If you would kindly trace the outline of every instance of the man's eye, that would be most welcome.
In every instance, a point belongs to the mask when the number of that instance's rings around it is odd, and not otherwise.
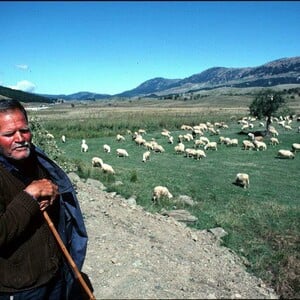
[[[24,134],[25,133],[29,133],[30,131],[30,129],[21,129],[19,130],[21,134],[22,132]]]

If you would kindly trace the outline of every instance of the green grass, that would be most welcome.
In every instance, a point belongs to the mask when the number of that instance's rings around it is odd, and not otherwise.
[[[295,296],[299,291],[292,275],[299,266],[300,219],[299,196],[299,181],[300,153],[292,160],[276,159],[278,149],[291,149],[291,143],[300,142],[300,134],[295,131],[285,131],[278,126],[280,145],[268,147],[266,151],[241,150],[241,142],[247,135],[239,135],[240,127],[236,121],[239,116],[217,114],[211,113],[207,114],[183,113],[179,112],[173,113],[166,111],[160,114],[144,112],[141,114],[103,112],[102,118],[95,118],[80,122],[73,120],[69,122],[51,120],[45,123],[48,130],[55,133],[57,144],[67,156],[78,163],[80,176],[98,178],[107,186],[108,191],[115,191],[125,197],[135,196],[139,205],[152,212],[160,211],[163,206],[168,209],[174,208],[174,203],[166,200],[159,205],[154,205],[151,200],[153,187],[157,185],[166,185],[174,196],[185,195],[191,196],[196,204],[192,207],[177,204],[177,208],[185,208],[199,218],[192,226],[198,229],[207,229],[219,226],[229,233],[223,240],[225,245],[248,259],[250,263],[249,270],[274,286],[278,292],[284,293],[286,286],[290,286]],[[218,151],[206,151],[207,157],[201,160],[196,160],[175,154],[173,145],[167,143],[167,139],[159,133],[164,127],[170,130],[176,141],[179,134],[186,133],[179,129],[182,123],[192,125],[200,122],[225,120],[230,129],[220,129],[222,136],[239,139],[240,144],[237,148],[218,144]],[[146,148],[137,146],[126,132],[128,128],[133,129],[144,128],[148,131],[144,138],[148,141],[154,138],[166,149],[165,153],[151,153],[151,161],[142,163],[142,154]],[[91,158],[98,155],[103,161],[112,165],[116,172],[115,176],[104,175],[99,168],[91,168]],[[233,184],[237,172],[249,173],[250,179],[250,189],[244,189]],[[120,158],[116,156],[116,148],[125,148],[129,154],[129,158]],[[85,138],[90,150],[86,153],[79,151],[82,138]],[[115,138],[117,133],[124,133],[126,142],[117,142]],[[104,153],[102,147],[105,143],[111,145],[111,153]],[[63,133],[67,136],[67,141],[64,145],[58,137]],[[213,141],[218,141],[219,137],[206,135]],[[193,142],[183,142],[188,147],[193,147]],[[115,185],[115,181],[121,181],[123,185]],[[259,130],[257,120],[254,130]]]

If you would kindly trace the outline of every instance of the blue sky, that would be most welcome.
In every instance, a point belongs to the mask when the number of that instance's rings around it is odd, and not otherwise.
[[[0,85],[41,94],[68,94],[84,91],[114,95],[136,87],[145,81],[157,77],[172,79],[189,77],[212,67],[255,67],[279,58],[300,56],[300,2],[292,1],[144,1],[24,1],[0,1],[1,16]]]

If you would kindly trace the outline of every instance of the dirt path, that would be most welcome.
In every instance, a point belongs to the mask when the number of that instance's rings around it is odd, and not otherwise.
[[[220,246],[217,237],[209,231],[196,231],[170,217],[148,213],[139,206],[133,205],[113,193],[106,193],[102,184],[98,181],[89,179],[85,182],[73,173],[69,176],[76,186],[89,237],[89,241],[87,255],[83,270],[89,275],[94,288],[94,294],[97,299],[220,299],[278,299],[279,297],[259,279],[247,273],[241,259],[227,248]]]

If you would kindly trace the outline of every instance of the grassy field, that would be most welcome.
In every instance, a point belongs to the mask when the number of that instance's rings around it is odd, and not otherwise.
[[[107,187],[108,191],[115,191],[125,197],[135,196],[138,204],[153,212],[160,211],[162,207],[169,209],[174,209],[174,202],[164,200],[160,205],[154,205],[151,200],[153,187],[157,185],[166,185],[175,198],[181,195],[188,195],[195,201],[194,207],[176,203],[176,208],[183,208],[190,211],[199,220],[190,226],[200,229],[206,229],[220,226],[229,233],[224,239],[225,245],[249,260],[249,270],[270,283],[285,298],[299,296],[299,245],[300,239],[299,179],[300,153],[292,160],[278,159],[277,155],[278,149],[291,149],[292,143],[300,143],[300,135],[295,129],[300,125],[293,121],[293,131],[285,130],[279,126],[274,125],[279,132],[280,145],[274,146],[269,145],[266,151],[241,150],[241,142],[248,137],[240,134],[241,126],[236,122],[239,118],[248,114],[247,106],[251,99],[246,97],[240,106],[223,105],[224,102],[211,106],[206,103],[176,103],[172,102],[156,103],[149,101],[113,103],[109,102],[76,104],[75,108],[65,104],[52,107],[47,110],[29,113],[38,117],[47,130],[54,134],[57,144],[67,157],[76,162],[81,176],[100,179]],[[225,121],[229,128],[220,130],[220,135],[232,138],[238,138],[240,144],[237,148],[218,144],[218,151],[206,150],[207,157],[201,160],[190,159],[173,151],[178,135],[187,133],[180,129],[182,124],[195,125],[201,122],[215,122]],[[151,161],[142,163],[142,154],[146,149],[136,145],[127,130],[135,131],[140,128],[146,129],[147,133],[144,137],[147,141],[154,139],[165,148],[165,153],[151,153]],[[91,158],[98,155],[103,161],[112,165],[116,172],[115,176],[104,175],[100,169],[91,167]],[[244,189],[233,184],[237,172],[247,172],[250,177],[250,189]],[[171,144],[160,134],[163,128],[170,130],[175,142]],[[120,158],[116,156],[116,148],[125,148],[129,154],[129,158]],[[86,153],[81,153],[80,146],[82,138],[86,140],[90,150]],[[116,133],[124,134],[125,142],[116,142]],[[102,147],[105,143],[111,146],[111,153],[104,153]],[[211,141],[219,141],[219,135],[210,136],[205,134]],[[60,138],[63,133],[67,136],[67,143],[62,143]],[[188,147],[193,147],[193,141],[183,143]],[[254,130],[261,130],[256,120]]]

